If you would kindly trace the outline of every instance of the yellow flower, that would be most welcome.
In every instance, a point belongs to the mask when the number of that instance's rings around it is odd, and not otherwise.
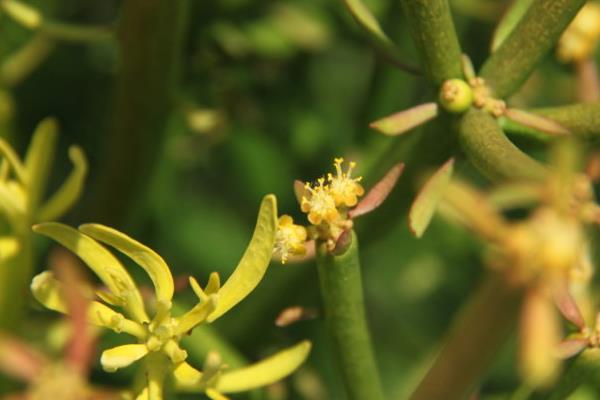
[[[352,178],[351,174],[356,165],[356,162],[350,162],[347,170],[344,174],[341,167],[344,160],[343,158],[336,158],[334,161],[334,165],[336,169],[336,176],[328,174],[329,187],[330,194],[334,199],[336,206],[344,205],[347,207],[352,207],[356,205],[358,201],[358,197],[364,195],[364,188],[359,183],[362,179],[362,177]]]
[[[318,185],[312,187],[310,183],[306,183],[305,188],[309,197],[303,195],[301,203],[301,210],[306,213],[308,213],[308,219],[312,224],[317,225],[321,224],[324,221],[331,224],[339,218],[339,213],[336,207],[336,202],[330,191],[330,186],[324,185],[325,179],[321,177],[318,181]]]
[[[564,63],[581,61],[590,58],[595,48],[600,37],[600,4],[593,2],[588,2],[581,10],[573,21],[565,31],[558,42],[557,49],[557,57]]]
[[[262,202],[256,227],[251,241],[239,264],[225,284],[221,286],[218,274],[212,273],[204,290],[193,277],[190,283],[199,300],[198,304],[181,316],[172,316],[173,278],[165,261],[151,249],[120,232],[100,224],[85,224],[76,229],[57,223],[46,223],[35,226],[34,230],[55,240],[75,253],[95,272],[108,290],[95,293],[102,301],[90,301],[87,313],[89,323],[136,337],[136,343],[122,345],[103,351],[100,364],[109,372],[128,366],[145,357],[147,385],[137,398],[162,398],[162,388],[166,374],[172,372],[178,385],[184,389],[204,392],[213,399],[224,399],[223,393],[248,390],[271,383],[293,372],[305,359],[311,345],[307,342],[303,342],[253,366],[221,373],[221,367],[213,375],[208,371],[200,372],[186,362],[187,352],[180,347],[180,341],[197,325],[214,321],[246,297],[258,284],[264,275],[271,259],[277,228],[277,214],[275,197],[269,194]],[[31,285],[34,297],[49,309],[65,313],[67,309],[62,284],[55,279],[51,272],[46,271],[34,278]],[[149,276],[155,288],[156,305],[152,308],[145,305],[138,287],[120,261],[103,245],[114,248],[137,263]],[[114,311],[118,306],[124,313]],[[149,310],[154,312],[152,316],[147,315]]]
[[[302,255],[306,253],[306,244],[307,234],[306,230],[303,226],[294,224],[291,216],[287,215],[282,215],[279,219],[278,224],[278,228],[275,241],[274,253],[280,256],[282,264],[285,264],[290,255]]]

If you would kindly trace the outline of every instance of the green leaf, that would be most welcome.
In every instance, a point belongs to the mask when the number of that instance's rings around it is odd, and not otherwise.
[[[27,152],[25,159],[25,166],[28,176],[27,186],[28,188],[28,202],[30,210],[33,210],[38,204],[45,190],[48,176],[51,170],[57,140],[58,126],[56,120],[52,118],[46,118],[40,122],[37,126]]]
[[[450,182],[453,171],[454,160],[452,157],[434,173],[425,184],[415,199],[409,212],[408,222],[410,230],[416,237],[420,238],[423,234],[428,226],[435,212],[445,190]]]
[[[276,199],[274,195],[266,195],[262,201],[255,229],[250,243],[237,267],[229,278],[220,289],[218,293],[219,298],[219,302],[215,311],[211,314],[207,320],[211,322],[217,319],[243,299],[256,287],[264,275],[271,259],[277,228],[277,210]]]
[[[28,176],[25,167],[21,161],[18,156],[8,142],[1,138],[0,139],[0,154],[6,159],[8,163],[13,169],[17,178],[20,182],[25,183],[28,181]]]
[[[229,372],[225,372],[218,381],[216,389],[221,392],[226,393],[232,393],[254,389],[260,387],[274,383],[294,372],[306,359],[311,348],[311,344],[307,341],[303,341],[296,345],[285,350],[279,352],[268,358],[250,366]]]
[[[386,135],[395,136],[402,134],[432,119],[438,115],[438,107],[437,103],[426,103],[388,116],[371,123],[369,126]]]
[[[510,34],[532,4],[533,0],[513,0],[498,24],[494,32],[491,44],[491,51],[494,52]]]
[[[61,186],[41,208],[38,215],[38,221],[51,221],[60,218],[65,212],[69,210],[81,194],[88,169],[87,161],[83,152],[78,146],[72,146],[69,150],[69,155],[74,167],[71,173]]]
[[[70,250],[82,259],[106,285],[110,291],[120,299],[122,305],[136,322],[147,322],[148,318],[139,291],[131,277],[118,259],[105,248],[90,237],[70,227],[63,224],[50,222],[39,224],[32,227],[35,232],[51,238]]]
[[[102,243],[109,245],[127,256],[143,268],[150,277],[154,285],[156,292],[156,299],[161,302],[170,303],[174,292],[174,282],[169,268],[163,258],[151,249],[132,238],[112,228],[99,224],[86,224],[79,226],[79,231]]]
[[[570,131],[558,123],[548,118],[518,109],[508,108],[503,115],[507,118],[541,133],[552,136],[562,136],[571,135]]]

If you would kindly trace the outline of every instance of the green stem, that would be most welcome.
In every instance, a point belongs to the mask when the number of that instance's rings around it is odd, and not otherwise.
[[[318,249],[317,262],[322,298],[329,332],[337,358],[339,362],[348,397],[353,400],[374,400],[383,399],[383,394],[378,374],[367,325],[363,297],[363,292],[356,234],[353,233],[351,246],[341,255],[335,256],[329,254],[322,244]]]
[[[16,233],[21,248],[19,252],[16,256],[1,264],[0,265],[0,330],[7,330],[14,331],[19,328],[19,323],[23,316],[30,298],[29,287],[34,268],[34,258],[32,242],[32,233],[25,231]]]
[[[521,291],[509,285],[501,274],[490,273],[486,278],[466,307],[454,322],[442,348],[429,370],[412,395],[411,400],[443,400],[464,399],[473,388],[488,368],[494,357],[509,336],[516,321],[519,307]]]
[[[557,41],[570,22],[585,3],[585,0],[535,0],[525,15],[506,39],[484,64],[479,74],[493,90],[496,97],[501,98],[506,98],[517,90],[529,76],[537,65]]]
[[[459,135],[463,149],[472,163],[486,176],[492,180],[518,179],[525,180],[540,180],[545,178],[547,168],[517,148],[505,135],[494,118],[484,111],[472,109],[465,114],[461,121]]]
[[[447,0],[402,0],[401,4],[414,41],[420,57],[422,66],[428,79],[433,85],[438,86],[448,79],[462,77],[461,58],[461,51]]]
[[[144,192],[163,142],[168,117],[173,106],[186,23],[188,0],[125,0],[118,32],[121,66],[117,83],[114,118],[113,124],[105,141],[103,163],[100,168],[93,213],[93,218],[113,226],[122,224],[131,214],[134,200],[144,196]]]
[[[540,399],[549,400],[558,400],[570,398],[570,395],[577,390],[580,386],[586,382],[597,382],[600,377],[600,358],[599,356],[600,350],[596,349],[587,349],[570,363],[558,382],[550,391],[533,397],[536,400]]]
[[[549,118],[559,123],[563,126],[571,131],[574,135],[589,139],[597,139],[600,135],[600,102],[593,102],[591,103],[580,103],[557,107],[537,109],[531,110],[535,113]]]

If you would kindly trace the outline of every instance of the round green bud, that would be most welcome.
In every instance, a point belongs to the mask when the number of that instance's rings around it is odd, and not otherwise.
[[[451,113],[462,113],[469,109],[473,101],[473,91],[467,82],[460,79],[452,79],[444,81],[440,90],[439,101],[441,106],[447,111]]]

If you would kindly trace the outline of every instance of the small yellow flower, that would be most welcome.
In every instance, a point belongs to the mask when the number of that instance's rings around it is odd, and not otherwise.
[[[600,38],[600,4],[593,2],[588,2],[581,10],[573,21],[565,31],[558,42],[557,51],[557,58],[564,63],[581,61],[590,58]]]
[[[285,264],[290,255],[304,255],[306,252],[306,244],[307,234],[306,230],[303,226],[294,224],[291,216],[287,215],[282,215],[278,221],[278,228],[275,241],[274,253],[280,256],[282,264]]]
[[[305,188],[308,193],[308,197],[304,196],[302,197],[301,206],[301,210],[306,213],[308,213],[308,219],[312,224],[317,225],[324,221],[328,223],[332,223],[339,218],[339,213],[336,207],[336,201],[332,194],[328,185],[325,185],[325,179],[321,177],[313,188],[310,183],[306,183]]]
[[[343,158],[336,158],[334,161],[334,165],[336,169],[336,176],[334,177],[331,173],[328,174],[328,178],[331,196],[333,197],[336,205],[339,206],[344,205],[348,207],[352,207],[356,205],[358,201],[358,198],[364,194],[364,189],[359,183],[362,179],[362,177],[352,178],[351,174],[356,165],[356,162],[350,162],[347,171],[344,173],[342,169]]]

